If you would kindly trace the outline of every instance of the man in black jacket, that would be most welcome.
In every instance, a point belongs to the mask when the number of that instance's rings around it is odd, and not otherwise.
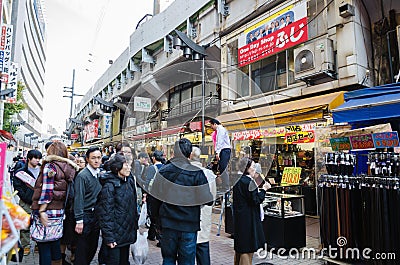
[[[188,159],[192,150],[192,143],[187,139],[183,138],[175,143],[174,150],[175,157],[169,161],[170,163],[161,168],[153,183],[150,193],[162,202],[158,212],[161,223],[161,249],[163,260],[163,264],[176,264],[176,260],[180,264],[194,264],[195,260],[197,233],[200,229],[200,206],[204,204],[212,205],[213,197],[209,188],[208,182],[202,170],[195,166],[191,165]]]
[[[27,154],[27,161],[24,166],[15,172],[13,179],[13,183],[14,189],[18,191],[17,195],[18,195],[20,199],[19,204],[28,214],[32,213],[30,207],[32,203],[33,187],[16,176],[18,172],[24,172],[35,180],[36,180],[40,172],[40,166],[39,162],[42,157],[41,151],[36,150],[30,150]],[[27,230],[21,230],[20,234],[21,242],[22,247],[23,245],[25,255],[29,254],[30,248],[30,233],[29,229]]]

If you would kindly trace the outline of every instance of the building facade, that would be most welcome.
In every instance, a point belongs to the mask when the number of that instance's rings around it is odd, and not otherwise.
[[[199,138],[202,103],[201,96],[205,97],[205,118],[218,116],[232,132],[239,132],[243,130],[290,125],[305,125],[318,122],[330,123],[331,109],[339,103],[332,104],[342,92],[391,82],[399,67],[399,55],[395,29],[399,22],[400,4],[395,1],[382,1],[382,6],[374,1],[351,0],[347,1],[328,0],[258,1],[239,0],[199,1],[176,0],[165,10],[139,26],[131,36],[129,46],[94,85],[75,109],[75,122],[71,122],[67,131],[85,143],[117,141],[123,138],[139,143],[138,149],[149,145],[161,147],[170,144],[175,136],[184,134],[199,143]],[[189,39],[207,50],[206,64],[204,68],[185,47],[176,45],[176,30],[186,33]],[[138,110],[135,102],[141,101],[147,108]],[[202,91],[202,83],[206,83],[204,95]],[[255,114],[263,119],[254,119]]]
[[[25,134],[29,132],[33,132],[35,136],[41,136],[42,125],[43,121],[43,107],[45,71],[46,55],[46,26],[41,5],[41,1],[37,0],[25,0],[21,1],[13,1],[12,6],[12,10],[11,23],[14,29],[13,39],[12,60],[19,65],[19,72],[18,79],[25,86],[24,95],[24,100],[27,108],[18,115],[17,120],[21,121],[25,121],[25,125],[21,126],[16,134],[16,138],[19,139],[21,144]]]

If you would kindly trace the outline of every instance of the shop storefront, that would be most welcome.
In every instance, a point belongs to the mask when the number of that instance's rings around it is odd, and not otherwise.
[[[331,110],[343,103],[343,92],[336,92],[330,94],[264,107],[223,115],[218,118],[231,134],[233,149],[232,159],[230,165],[230,177],[237,178],[240,174],[238,164],[242,157],[251,157],[261,165],[263,175],[274,185],[272,192],[299,195],[304,197],[294,199],[298,209],[302,214],[293,219],[284,218],[276,220],[272,217],[271,221],[279,222],[279,226],[283,229],[296,218],[301,221],[291,223],[290,227],[303,227],[304,214],[317,215],[317,200],[315,172],[316,168],[316,155],[315,151],[319,144],[316,133],[321,128],[328,128],[326,117]],[[227,203],[225,219],[227,233],[234,233],[231,220],[231,209]],[[300,238],[298,242],[303,242]]]
[[[332,151],[324,155],[325,174],[318,174],[318,190],[319,194],[321,237],[322,247],[339,247],[345,253],[351,249],[365,250],[370,249],[368,256],[373,258],[383,252],[387,260],[375,260],[373,264],[397,264],[393,258],[400,255],[400,248],[398,240],[400,232],[396,225],[400,222],[398,213],[399,203],[399,189],[400,161],[398,127],[398,123],[400,116],[400,86],[393,84],[382,86],[362,89],[345,93],[345,103],[333,111],[333,118],[335,123],[346,123],[350,125],[350,129],[339,132],[332,131],[330,140]],[[352,256],[344,255],[337,258],[343,261],[371,264],[364,255]],[[344,245],[340,239],[345,239]]]

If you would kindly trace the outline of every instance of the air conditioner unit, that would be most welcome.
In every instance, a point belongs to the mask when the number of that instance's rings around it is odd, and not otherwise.
[[[305,45],[297,48],[294,50],[295,76],[295,80],[302,80],[309,84],[316,84],[326,82],[335,79],[334,54],[333,47],[333,41],[327,38],[319,39]]]

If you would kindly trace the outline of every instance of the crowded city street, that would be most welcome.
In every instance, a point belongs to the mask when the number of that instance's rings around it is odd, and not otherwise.
[[[383,0],[106,0],[0,0],[0,205],[1,213],[0,264],[79,265],[226,265],[316,264],[333,265],[398,265],[400,258],[400,1]]]

